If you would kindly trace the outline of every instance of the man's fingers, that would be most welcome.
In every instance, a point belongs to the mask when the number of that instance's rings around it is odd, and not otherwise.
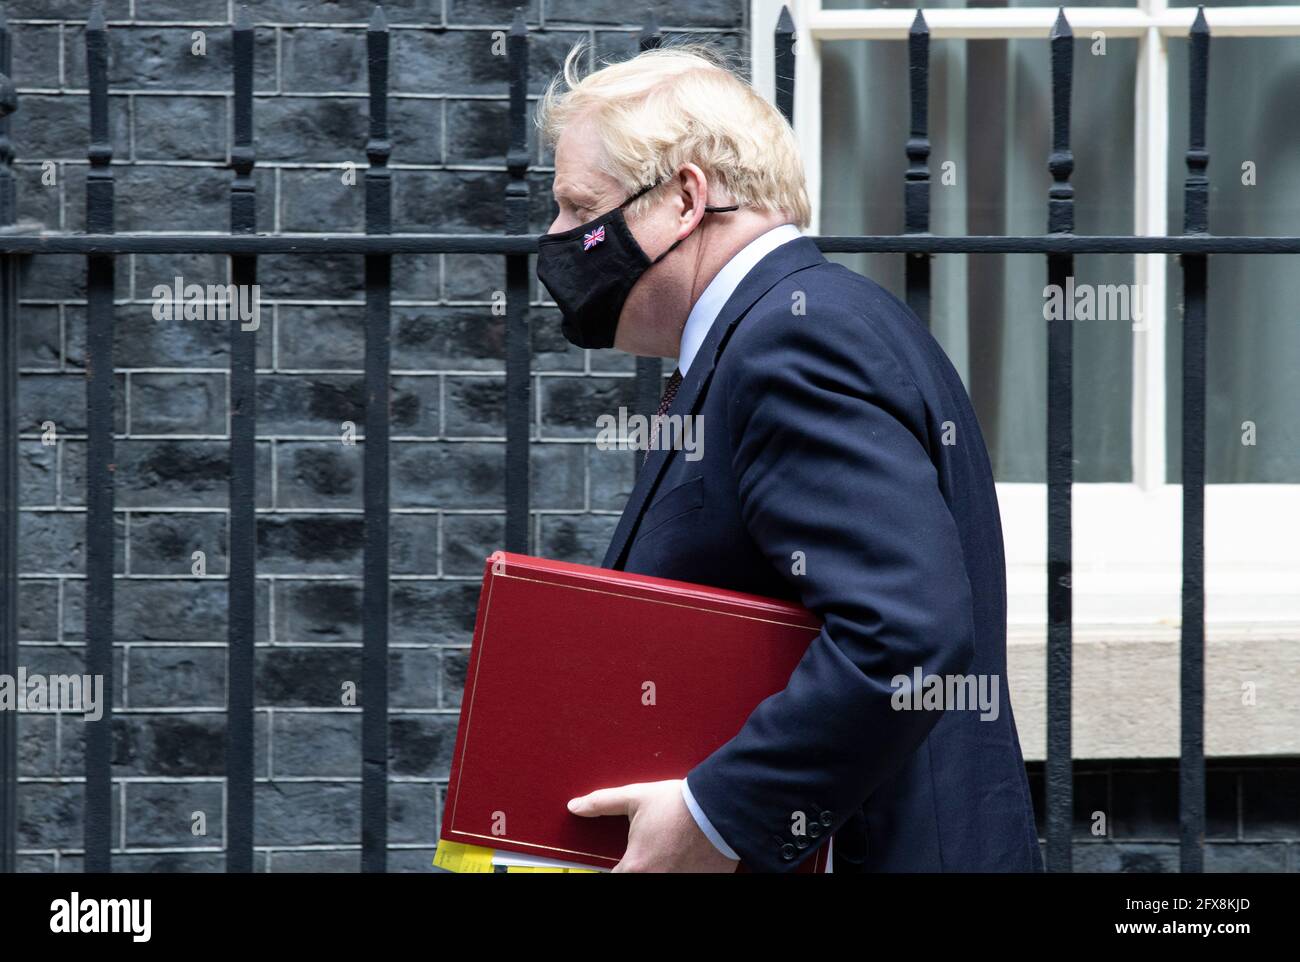
[[[617,815],[631,816],[633,806],[637,797],[640,786],[636,784],[598,790],[570,800],[567,807],[572,813],[586,817]]]

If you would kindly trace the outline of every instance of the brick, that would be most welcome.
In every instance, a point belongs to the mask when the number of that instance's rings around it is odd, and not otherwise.
[[[365,314],[363,306],[318,306],[306,307],[291,305],[278,308],[277,335],[279,366],[283,368],[304,368],[323,369],[342,368],[358,370],[364,366],[364,332]],[[395,344],[392,352],[397,358],[398,350]]]
[[[289,28],[281,31],[281,47],[284,59],[283,70],[284,91],[292,93],[311,92],[365,92],[367,88],[367,63],[364,31],[357,30]]]
[[[584,508],[585,470],[585,444],[538,443],[531,446],[530,453],[531,476],[537,479],[530,506],[534,509],[553,509],[580,510]]]
[[[86,671],[84,648],[80,645],[25,643],[20,646],[20,664],[31,674],[50,676],[63,675],[83,675]],[[112,653],[113,663],[112,692],[114,707],[123,706],[123,677],[124,649],[117,645]],[[83,714],[65,713],[62,717],[77,720],[80,724]]]
[[[257,651],[257,704],[280,707],[343,708],[344,683],[355,683],[360,694],[361,652],[355,648],[321,647],[317,648],[296,646]]]
[[[336,844],[340,839],[353,840],[360,838],[360,784],[353,783],[309,782],[272,782],[255,785],[255,835],[260,845],[307,845]]]
[[[258,379],[258,429],[260,433],[280,435],[316,435],[335,440],[342,436],[344,422],[352,421],[357,435],[364,435],[364,379],[359,375],[261,375]]]
[[[44,299],[84,299],[86,295],[86,257],[78,255],[43,255],[30,259],[25,266],[20,267],[21,290],[24,297]],[[129,274],[122,266],[115,271],[115,298],[129,297]],[[84,317],[85,307],[69,305],[66,309],[70,330],[73,319]],[[24,185],[19,183],[19,197],[24,197]],[[46,223],[53,229],[58,225],[57,219]],[[56,197],[55,190],[41,188],[46,193]],[[32,197],[32,190],[26,190],[25,196]]]
[[[429,846],[428,848],[390,850],[388,858],[388,872],[396,874],[417,874],[442,873],[441,869],[435,869],[432,865],[435,849]]]
[[[391,650],[389,660],[389,703],[391,709],[414,708],[439,708],[437,689],[440,661],[438,650],[431,648],[401,648]]]
[[[84,513],[50,512],[34,512],[24,511],[19,514],[19,538],[24,547],[23,565],[31,570],[43,573],[71,575],[81,574],[85,566],[85,551],[86,519]],[[118,518],[114,565],[116,572],[124,571],[122,535],[123,523]]]
[[[612,537],[619,518],[612,515],[542,515],[539,553],[544,557],[590,565],[599,565]]]
[[[436,233],[501,233],[505,227],[504,200],[508,177],[502,172],[474,170],[395,170],[393,178],[393,226],[395,232]]]
[[[114,452],[117,467],[115,473],[116,507],[124,508],[186,507],[220,509],[228,506],[229,462],[229,442],[216,440],[117,440]],[[256,466],[259,505],[270,505],[270,481],[269,444],[258,445]],[[65,497],[70,479],[74,491],[84,492],[84,480],[76,475],[77,466],[65,463]],[[84,503],[83,498],[68,498],[73,503]]]
[[[446,436],[450,438],[465,437],[488,437],[504,439],[506,435],[505,416],[505,376],[447,376],[444,381],[447,404],[445,416]],[[535,437],[536,431],[530,422],[530,436]]]
[[[440,654],[440,697],[441,707],[460,709],[466,679],[470,655],[470,646],[458,648],[442,648]]]
[[[659,24],[666,27],[687,24],[694,26],[734,26],[743,22],[745,15],[743,0],[674,0],[633,7],[618,0],[547,0],[546,13],[548,22],[576,22],[596,24],[621,24],[640,27],[647,12],[653,11]]]
[[[17,313],[18,327],[18,365],[23,368],[38,368],[57,370],[62,360],[62,348],[59,307],[52,305],[21,305]]]
[[[231,173],[218,167],[146,165],[113,167],[115,188],[115,226],[117,231],[194,231],[227,230],[229,226]],[[68,230],[85,230],[85,167],[68,167],[66,178],[66,225]],[[268,229],[274,224],[274,204],[273,173],[260,168],[255,173],[257,222]]]
[[[194,707],[223,710],[226,703],[226,653],[224,648],[187,645],[182,647],[132,646],[128,655],[130,685],[127,694],[132,708],[171,708]]]
[[[368,102],[360,96],[330,98],[322,97],[302,97],[289,95],[257,98],[253,104],[257,128],[256,145],[258,161],[323,162],[341,163],[348,161],[365,168],[364,146],[368,131]],[[358,170],[358,184],[362,176]]]
[[[590,481],[590,507],[594,510],[621,512],[626,504],[635,483],[635,470],[636,460],[642,453],[616,450],[600,450],[594,445],[584,447],[587,458]]]
[[[493,316],[487,305],[479,307],[398,307],[393,309],[393,330],[392,349],[395,370],[452,368],[462,370],[483,370],[504,371],[504,327],[501,316]]]
[[[177,433],[221,435],[225,433],[227,416],[226,399],[228,378],[224,375],[191,373],[181,374],[138,372],[131,377],[130,390],[131,432],[156,434]]]
[[[88,15],[90,8],[83,0],[7,0],[5,7],[9,20],[22,19],[57,19],[77,21],[84,21]],[[129,16],[129,0],[104,0],[104,14],[107,21],[124,20]]]
[[[45,171],[38,161],[17,164],[13,167],[17,199],[17,216],[20,221],[30,221],[41,226],[33,229],[59,230],[63,227],[62,203],[66,165],[59,162],[52,171],[53,181],[48,180]],[[18,264],[23,297],[40,296],[30,293],[27,286],[31,281],[42,277],[49,263],[61,257],[67,262],[73,255],[43,255],[38,258],[28,258]],[[82,282],[85,274],[85,257],[80,257]],[[60,293],[60,297],[71,296],[65,291]],[[39,270],[32,266],[37,263],[41,264]]]
[[[221,846],[223,838],[223,785],[219,782],[161,783],[132,783],[125,784],[126,814],[124,847],[204,847]],[[205,834],[194,835],[195,813],[203,813]]]
[[[64,581],[64,619],[61,624],[62,638],[67,641],[78,641],[85,632],[85,581]],[[257,606],[252,618],[257,642],[269,641],[270,610],[268,581],[258,581],[253,592],[253,603]],[[214,597],[208,591],[226,591],[225,581],[182,581],[171,583],[179,586],[170,604],[190,604],[190,590],[203,591],[205,604],[215,604]],[[154,597],[164,604],[166,582],[156,582],[163,587]],[[117,637],[124,641],[140,641],[140,639],[123,636],[121,623],[118,627]],[[203,639],[207,641],[225,641],[225,629],[222,627],[220,637]],[[188,619],[192,612],[182,611],[182,616]],[[207,616],[211,625],[212,614],[210,609]],[[130,582],[137,585],[143,582]],[[160,638],[163,642],[169,638]]]
[[[263,298],[357,299],[360,303],[363,286],[363,258],[359,256],[334,254],[330,255],[267,255],[258,259],[258,280]]]
[[[117,715],[114,719],[114,743],[113,762],[115,775],[190,776],[216,777],[224,774],[226,721],[224,712]],[[84,724],[74,721],[64,730],[65,743],[71,733],[84,746]],[[265,741],[265,723],[254,728],[260,740]]]
[[[457,714],[391,715],[389,721],[389,770],[392,775],[443,778],[448,777],[458,722]]]
[[[19,873],[37,873],[48,874],[56,871],[54,855],[19,854],[16,859],[15,871]]]
[[[360,508],[362,489],[362,450],[360,445],[346,445],[340,442],[281,441],[276,446],[277,504],[283,508]]]
[[[18,160],[39,164],[51,160],[85,161],[90,140],[89,109],[86,96],[28,94],[20,97],[20,108],[11,116],[12,135]],[[109,96],[109,141],[117,158],[128,158],[131,143],[128,98],[123,96]]]
[[[1261,844],[1230,842],[1208,842],[1205,847],[1204,867],[1207,873],[1266,872],[1285,872],[1287,868],[1287,845],[1281,843]]]
[[[270,852],[270,871],[288,873],[354,873],[360,871],[360,851],[310,850],[299,851],[288,850]]]
[[[445,266],[446,282],[445,292],[448,299],[458,301],[478,301],[492,303],[495,292],[505,292],[505,261],[501,256],[482,254],[448,254],[440,256]]]
[[[359,582],[296,582],[283,580],[276,583],[276,614],[275,635],[278,643],[325,643],[338,642],[359,643],[361,639],[360,625],[361,595]]]
[[[364,213],[364,188],[360,177],[353,187],[343,183],[341,171],[298,170],[286,169],[281,174],[281,229],[288,232],[363,232],[365,224]]]
[[[227,156],[228,136],[227,100],[222,97],[141,96],[135,98],[134,135],[135,157],[141,160],[200,160],[224,162]]]
[[[20,777],[50,777],[57,774],[57,743],[56,739],[57,721],[54,715],[46,714],[20,713],[18,724],[18,771]]]
[[[277,711],[272,720],[272,777],[303,776],[357,776],[361,770],[361,714],[357,712],[320,712],[300,713],[289,711]]]
[[[327,4],[316,0],[249,0],[248,5],[255,22],[269,21],[286,24],[305,22],[326,23],[349,23],[368,24],[374,7],[373,0],[331,0]],[[441,0],[384,0],[383,6],[386,20],[391,24],[410,23],[436,25],[441,23]]]
[[[505,517],[498,514],[447,514],[443,516],[442,572],[449,575],[472,577],[481,577],[485,558],[504,546]]]
[[[398,782],[390,784],[388,801],[389,819],[389,844],[420,844],[429,845],[438,838],[440,827],[437,817],[437,790],[433,783]],[[406,857],[404,852],[389,851],[389,871],[395,871],[394,862]],[[431,850],[423,865],[430,868],[433,855]]]
[[[86,432],[86,379],[83,373],[70,373],[30,374],[22,378],[19,385],[19,430],[25,433],[46,433],[45,422],[53,422],[56,434],[81,433]],[[115,431],[124,431],[126,426],[124,396],[125,378],[119,375],[114,380]]]
[[[394,444],[391,453],[392,504],[396,508],[431,507],[485,508],[496,509],[504,505],[504,444],[492,442],[434,442],[422,444]]]
[[[394,299],[419,300],[434,300],[440,296],[440,255],[394,255],[392,259],[392,295]]]
[[[155,874],[166,873],[218,873],[226,871],[226,859],[222,852],[151,852],[147,853],[124,853],[113,857],[113,871]],[[261,853],[254,853],[254,871],[261,871],[258,867],[262,860]],[[79,859],[71,860],[75,866],[65,870],[82,872]]]
[[[476,579],[471,581],[422,582],[400,581],[393,584],[390,629],[390,642],[394,644],[466,644],[471,639],[476,614],[480,584]]]
[[[20,846],[30,848],[81,847],[83,838],[83,786],[76,784],[20,783],[17,787],[17,833]],[[111,828],[115,839],[118,833],[116,820]]]
[[[229,7],[227,0],[135,0],[134,19],[138,20],[193,21],[228,21]]]
[[[227,584],[217,580],[136,581],[135,579],[117,582],[115,597],[116,637],[129,641],[153,641],[174,642],[197,641],[224,641],[227,635],[226,618],[229,601]]]
[[[348,574],[360,577],[362,570],[362,556],[365,524],[360,516],[330,514],[317,516],[296,514],[291,516],[260,518],[258,524],[258,574]]]
[[[541,385],[541,415],[543,436],[595,441],[601,429],[599,419],[608,415],[618,419],[620,407],[627,409],[630,414],[635,412],[634,380],[628,378],[560,377],[539,378]]]
[[[25,578],[18,582],[18,629],[20,640],[54,640],[58,634],[58,585],[56,580],[42,581]]]
[[[109,87],[115,89],[147,90],[152,89],[227,92],[232,84],[231,32],[227,29],[206,30],[206,56],[191,53],[194,42],[191,38],[192,29],[185,27],[137,26],[120,25],[109,28]],[[254,91],[276,90],[276,39],[273,31],[260,30],[256,33],[254,59]],[[83,26],[68,25],[64,31],[65,78],[68,84],[82,87],[86,84],[85,33]]]
[[[43,446],[39,440],[18,441],[19,475],[19,491],[20,503],[24,505],[54,505],[58,498],[57,446]],[[59,447],[63,446],[65,442],[60,442]]]
[[[441,410],[440,379],[432,376],[416,375],[398,376],[391,378],[391,395],[390,418],[391,430],[394,435],[415,435],[428,437],[440,434],[440,414]]]
[[[437,517],[427,514],[404,514],[394,516],[390,530],[390,561],[393,575],[432,575],[438,571],[438,552]]]
[[[447,22],[453,24],[472,24],[495,23],[507,28],[513,24],[516,8],[522,7],[526,23],[537,24],[540,14],[540,0],[447,0]]]
[[[1098,872],[1113,873],[1162,873],[1177,872],[1179,861],[1178,845],[1174,843],[1103,842],[1080,842],[1073,847],[1073,872],[1078,873]]]
[[[59,60],[59,27],[55,25],[24,24],[11,22],[9,27],[13,61],[13,80],[22,87],[60,88]],[[12,20],[19,16],[9,4],[7,15]],[[84,71],[78,77],[85,77]]]

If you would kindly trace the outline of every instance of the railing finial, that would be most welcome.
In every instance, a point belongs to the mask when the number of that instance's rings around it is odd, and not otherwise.
[[[1208,23],[1205,17],[1204,5],[1198,5],[1197,13],[1190,30],[1190,35],[1202,34],[1209,35],[1210,31]]]
[[[658,48],[661,44],[662,38],[661,30],[655,13],[652,9],[647,15],[639,35],[638,48],[640,52]]]
[[[1050,35],[1051,40],[1064,37],[1073,37],[1073,32],[1066,16],[1064,6],[1058,7],[1058,16],[1053,25]]]

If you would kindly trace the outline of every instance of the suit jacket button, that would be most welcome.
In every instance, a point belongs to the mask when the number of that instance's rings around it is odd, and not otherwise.
[[[820,820],[822,825],[829,828],[833,823],[833,813],[827,810],[820,813]]]
[[[785,843],[781,848],[780,852],[783,859],[787,861],[793,860],[795,858],[796,852],[795,846],[789,843]]]
[[[814,839],[820,837],[823,828],[820,822],[812,822],[808,824],[807,829],[808,835]]]
[[[795,844],[799,850],[805,849],[810,845],[809,839],[805,836],[798,836],[796,839]]]

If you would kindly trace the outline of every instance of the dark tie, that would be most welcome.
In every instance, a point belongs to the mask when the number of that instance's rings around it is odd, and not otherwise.
[[[683,379],[680,370],[675,368],[667,382],[655,416],[660,417],[666,414],[673,402]],[[656,445],[658,433],[659,421],[652,422],[651,438],[643,459],[643,463],[648,460],[649,453]]]

